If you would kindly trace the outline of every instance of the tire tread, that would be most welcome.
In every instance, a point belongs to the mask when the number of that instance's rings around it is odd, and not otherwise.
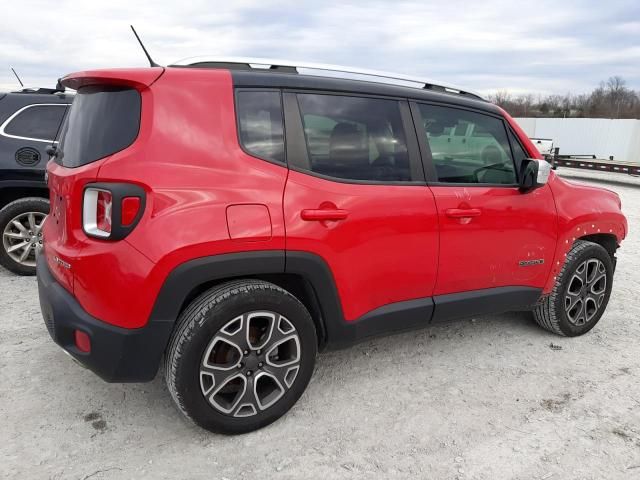
[[[575,260],[586,250],[595,246],[602,248],[598,244],[584,240],[577,240],[567,255],[563,266],[555,281],[553,289],[550,294],[542,298],[536,306],[533,312],[536,323],[543,328],[562,337],[567,335],[561,330],[556,310],[554,306],[563,289],[565,277],[569,274]]]
[[[178,380],[177,375],[178,364],[184,349],[188,348],[192,333],[197,323],[202,323],[205,319],[208,312],[219,304],[234,296],[242,294],[249,294],[253,291],[260,290],[269,290],[289,296],[299,302],[291,293],[274,284],[259,280],[245,279],[240,279],[226,282],[211,288],[194,299],[181,314],[178,320],[166,352],[164,369],[165,379],[168,389],[175,403],[183,414],[192,421],[195,421],[189,414],[177,387]]]

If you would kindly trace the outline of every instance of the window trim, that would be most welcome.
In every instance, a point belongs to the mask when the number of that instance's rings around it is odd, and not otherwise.
[[[288,166],[287,143],[287,138],[285,114],[282,89],[277,88],[247,87],[234,88],[234,111],[236,126],[236,131],[237,141],[240,148],[247,155],[260,160],[268,162],[272,164],[287,168]],[[269,158],[260,156],[248,150],[244,145],[242,141],[241,134],[239,107],[238,103],[239,99],[238,93],[243,91],[250,92],[274,92],[279,94],[281,112],[281,116],[283,136],[284,161],[282,162]]]
[[[285,88],[283,92],[285,119],[285,128],[288,140],[285,144],[288,158],[292,159],[288,162],[289,169],[307,175],[338,183],[362,185],[401,186],[423,186],[427,185],[422,164],[418,142],[414,125],[410,114],[409,105],[410,99],[406,98],[359,93],[325,90]],[[399,181],[369,180],[348,179],[330,176],[315,172],[305,165],[310,165],[309,154],[302,119],[302,113],[298,103],[298,94],[308,94],[365,98],[377,100],[390,100],[397,103],[406,143],[410,174],[417,179]]]
[[[6,127],[20,114],[30,108],[44,106],[54,106],[63,107],[66,109],[72,104],[64,103],[36,103],[32,104],[26,105],[19,109],[6,119],[0,126],[0,135],[9,138],[31,141],[46,143],[59,143],[55,138],[51,139],[44,139],[15,135],[5,132]],[[62,120],[55,131],[59,131],[61,125],[64,121],[65,114],[63,113]]]
[[[519,188],[520,173],[517,167],[509,139],[507,124],[502,116],[481,110],[459,106],[443,102],[434,102],[410,100],[410,106],[422,159],[428,186],[474,187]],[[491,117],[500,121],[504,129],[516,177],[516,183],[512,184],[490,183],[441,182],[437,180],[437,174],[430,147],[426,140],[425,135],[418,134],[418,129],[423,128],[423,118],[418,105],[424,105],[449,108],[466,111]]]
[[[528,151],[523,145],[521,140],[517,134],[514,130],[509,124],[507,127],[507,134],[508,140],[512,153],[512,157],[514,162],[516,162],[515,157],[513,150],[513,143],[511,137],[512,136],[515,138],[517,143],[525,154],[527,154],[526,158],[530,158]],[[516,164],[516,168],[518,175],[518,179],[522,165],[522,161],[520,164]]]

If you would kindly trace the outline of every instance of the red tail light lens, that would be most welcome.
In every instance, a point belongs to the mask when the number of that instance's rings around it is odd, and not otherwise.
[[[82,352],[87,353],[91,352],[91,343],[90,338],[88,334],[80,330],[75,329],[74,334],[74,338],[76,347]]]
[[[136,218],[140,209],[141,201],[139,197],[126,197],[122,199],[121,206],[121,222],[123,226],[127,226],[131,225]]]
[[[105,232],[111,233],[112,219],[112,196],[110,192],[102,191],[98,191],[97,200],[97,211],[96,220],[98,229]]]

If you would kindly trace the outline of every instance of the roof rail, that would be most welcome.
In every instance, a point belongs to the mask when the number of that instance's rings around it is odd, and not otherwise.
[[[239,57],[227,57],[197,56],[179,60],[169,66],[183,66],[239,69],[293,73],[321,76],[329,76],[333,78],[349,78],[339,75],[344,74],[365,77],[354,79],[432,90],[436,90],[456,94],[470,96],[484,100],[480,93],[450,84],[423,78],[381,71],[326,64],[297,62],[293,61],[261,58]],[[325,75],[328,71],[333,75]],[[326,72],[319,74],[314,72]]]
[[[60,90],[56,88],[31,88],[27,87],[17,91],[13,91],[10,93],[31,94],[65,94],[65,90]]]

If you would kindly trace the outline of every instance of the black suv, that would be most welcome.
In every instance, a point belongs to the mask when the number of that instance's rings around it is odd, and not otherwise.
[[[47,161],[49,157],[45,150],[55,141],[56,135],[73,97],[61,89],[42,89],[33,90],[29,89],[10,93],[0,93],[0,234],[2,238],[0,246],[0,264],[13,272],[23,275],[35,275],[35,253],[42,240],[40,229],[49,209],[48,193],[44,175]]]

